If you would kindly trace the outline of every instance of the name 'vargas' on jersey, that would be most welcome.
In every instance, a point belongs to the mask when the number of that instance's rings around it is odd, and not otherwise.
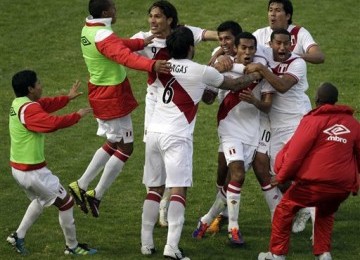
[[[158,88],[157,95],[157,102],[148,128],[148,132],[152,132],[165,133],[188,138],[192,138],[196,119],[197,109],[206,85],[218,87],[223,83],[224,76],[215,69],[206,65],[202,65],[187,59],[176,60],[170,58],[171,68],[171,74],[167,75],[163,74],[160,80],[164,88]]]

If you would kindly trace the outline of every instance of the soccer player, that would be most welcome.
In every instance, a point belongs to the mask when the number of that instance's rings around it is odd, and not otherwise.
[[[273,30],[278,29],[285,29],[289,31],[291,35],[291,45],[290,50],[301,57],[307,62],[315,64],[323,63],[325,58],[320,48],[308,31],[303,27],[292,24],[293,7],[290,0],[269,0],[268,5],[268,18],[269,26],[257,30],[253,33],[257,39],[259,45],[270,47],[270,37]],[[270,131],[270,124],[268,115],[261,113],[261,137],[255,159],[253,164],[253,168],[256,175],[262,188],[264,196],[269,207],[272,217],[276,206],[281,198],[281,193],[277,187],[272,187],[270,184],[269,163],[269,148],[271,132]],[[294,232],[299,232],[305,228],[305,224],[310,215],[308,211],[304,211],[294,223]],[[282,185],[281,189],[284,190],[287,185]]]
[[[207,214],[200,218],[197,229],[193,233],[193,238],[202,239],[210,224],[220,211],[227,205],[229,219],[228,230],[230,243],[241,246],[245,243],[239,230],[238,219],[241,195],[241,191],[245,178],[245,173],[251,166],[254,154],[257,147],[259,137],[260,111],[267,113],[270,110],[272,101],[272,94],[275,90],[264,80],[260,82],[254,82],[249,85],[246,90],[242,90],[238,92],[228,91],[222,95],[224,97],[220,105],[217,117],[218,121],[218,133],[223,152],[230,174],[230,182],[218,192],[216,199],[214,203]],[[236,52],[236,62],[245,66],[255,61],[255,55],[257,48],[256,38],[250,32],[243,32],[236,36],[235,40]],[[238,77],[244,74],[229,72],[224,75],[230,75],[233,77]]]
[[[35,72],[30,70],[24,70],[15,74],[12,79],[12,86],[16,97],[12,103],[9,116],[9,126],[11,142],[10,155],[10,164],[13,177],[24,190],[31,202],[19,226],[16,231],[7,237],[7,241],[13,246],[16,251],[22,255],[28,254],[28,250],[25,247],[24,239],[28,230],[40,216],[44,208],[53,205],[59,209],[59,222],[65,237],[66,248],[65,249],[65,254],[83,255],[91,254],[95,254],[97,250],[89,248],[86,244],[81,244],[77,242],[73,213],[73,207],[74,203],[72,198],[66,191],[61,184],[58,177],[54,175],[46,166],[44,151],[44,134],[74,125],[85,115],[91,113],[91,109],[87,108],[81,109],[76,112],[67,115],[59,116],[49,114],[63,108],[71,101],[83,93],[77,91],[80,85],[78,81],[74,84],[67,95],[50,98],[41,98],[42,94],[42,86]]]
[[[310,101],[305,92],[308,88],[306,62],[299,56],[291,52],[291,34],[285,29],[279,29],[273,31],[271,35],[270,48],[265,49],[264,53],[268,60],[271,71],[265,66],[261,64],[249,64],[246,69],[247,72],[259,72],[277,91],[273,96],[272,108],[269,114],[271,135],[270,144],[270,165],[273,173],[273,168],[276,155],[279,151],[291,137],[303,116],[311,109]],[[276,208],[277,203],[272,205]],[[280,198],[275,201],[279,202]]]
[[[153,229],[158,217],[159,203],[165,186],[171,189],[170,201],[168,211],[168,233],[167,240],[164,250],[163,256],[174,259],[190,259],[183,255],[178,246],[183,228],[187,188],[192,186],[192,170],[193,134],[198,106],[206,85],[227,89],[237,90],[260,78],[258,74],[251,74],[241,78],[233,79],[225,77],[214,68],[191,61],[194,55],[194,37],[192,31],[186,27],[178,27],[167,37],[166,44],[171,57],[171,75],[161,80],[164,87],[158,88],[155,108],[147,130],[145,167],[144,174],[144,184],[150,188],[143,205],[141,236],[141,253],[148,256],[156,251],[153,239]]]
[[[318,89],[315,101],[317,107],[304,116],[291,139],[279,153],[276,159],[275,170],[277,174],[273,177],[272,184],[275,185],[289,180],[295,182],[286,192],[276,209],[272,228],[270,244],[270,252],[259,254],[258,260],[273,259],[285,259],[289,246],[292,221],[295,214],[299,209],[306,207],[316,207],[316,215],[314,228],[313,253],[319,260],[331,260],[331,235],[334,223],[334,215],[341,203],[347,199],[351,192],[357,193],[359,188],[360,150],[360,124],[353,116],[354,110],[344,105],[336,105],[338,98],[338,89],[330,83],[322,83]]]
[[[88,212],[85,198],[89,205],[93,216],[98,218],[100,202],[105,192],[111,185],[122,170],[123,166],[131,155],[133,150],[133,131],[131,113],[138,105],[133,95],[126,73],[125,66],[135,69],[150,72],[168,72],[168,63],[164,60],[153,60],[131,53],[143,48],[151,41],[151,37],[146,39],[121,39],[113,33],[111,27],[116,21],[116,8],[113,0],[89,0],[89,12],[91,16],[87,18],[81,34],[81,46],[84,59],[90,74],[88,85],[88,93],[89,101],[98,124],[97,135],[107,138],[105,144],[97,150],[83,175],[76,181],[72,182],[69,186],[70,191],[75,199],[76,204],[86,213]],[[90,183],[98,174],[103,169],[101,177],[95,189],[87,190]]]
[[[154,35],[155,37],[150,44],[145,47],[144,49],[137,51],[138,54],[151,59],[158,60],[158,59],[167,60],[171,58],[166,47],[166,38],[175,28],[179,26],[178,21],[178,15],[176,7],[168,1],[161,0],[153,3],[148,10],[148,21],[150,30],[146,32],[141,31],[132,36],[133,39],[146,39]],[[143,139],[146,144],[147,127],[156,103],[156,92],[159,87],[164,87],[161,79],[162,75],[154,71],[148,73],[147,88],[147,93],[145,99],[144,137]],[[195,44],[208,40],[217,40],[217,35],[215,31],[207,30],[197,27],[186,25],[193,32]],[[161,201],[159,220],[160,226],[167,226],[166,214],[170,192],[166,190]]]
[[[219,42],[219,46],[213,50],[212,56],[220,50],[226,55],[230,61],[225,60],[226,63],[225,68],[229,70],[229,69],[233,67],[234,60],[236,56],[235,37],[243,31],[240,24],[234,21],[225,21],[218,26],[217,30]],[[228,169],[225,157],[222,149],[222,145],[220,143],[218,151],[218,157],[217,178],[216,185],[218,192],[222,189],[226,182],[228,173]],[[216,88],[207,87],[201,100],[207,104],[212,104],[215,100],[217,96],[220,104],[223,99],[223,95],[226,91],[220,91]],[[207,232],[211,233],[215,233],[219,232],[222,225],[227,223],[228,215],[227,208],[225,208],[223,212],[221,212],[211,224],[207,230]],[[218,58],[222,60],[220,64],[217,59],[212,66],[216,67],[224,64],[224,59]]]

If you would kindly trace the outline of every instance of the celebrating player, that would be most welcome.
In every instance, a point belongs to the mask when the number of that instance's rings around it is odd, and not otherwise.
[[[197,228],[193,233],[194,238],[201,239],[204,235],[210,224],[220,211],[227,205],[229,218],[228,230],[230,243],[241,246],[245,243],[239,229],[238,219],[241,195],[241,191],[245,178],[245,173],[251,165],[258,142],[260,121],[259,116],[259,111],[269,112],[271,106],[272,94],[275,90],[264,80],[259,83],[257,82],[252,83],[244,90],[238,92],[228,91],[224,94],[218,112],[218,133],[223,152],[230,172],[230,182],[218,192],[216,199],[209,212],[200,219]],[[257,48],[256,38],[251,33],[243,32],[236,36],[235,40],[236,52],[236,62],[245,66],[253,62]],[[238,77],[244,74],[229,72],[224,75],[230,75],[233,77]]]
[[[86,244],[81,244],[77,242],[73,213],[73,208],[74,202],[72,198],[66,191],[61,184],[58,177],[54,175],[46,166],[44,151],[44,134],[74,125],[85,115],[91,113],[91,109],[87,108],[81,109],[77,112],[62,116],[51,115],[50,113],[57,111],[66,106],[70,100],[74,99],[83,93],[77,91],[81,82],[76,82],[70,90],[67,96],[60,96],[52,98],[41,98],[42,94],[42,86],[34,71],[24,70],[15,74],[12,79],[12,86],[16,96],[11,105],[9,120],[9,126],[11,142],[10,163],[13,176],[17,182],[25,191],[31,202],[17,230],[6,239],[15,249],[20,254],[25,255],[29,252],[25,247],[24,239],[27,231],[35,222],[40,216],[44,208],[54,204],[59,210],[59,222],[65,237],[66,246],[65,250],[65,254],[81,255],[95,254],[97,250],[89,248]]]
[[[81,34],[81,46],[84,59],[90,74],[90,79],[88,83],[88,95],[90,104],[98,123],[97,135],[107,138],[104,145],[97,150],[83,175],[76,181],[69,185],[70,190],[81,210],[87,213],[86,199],[90,207],[93,216],[98,218],[100,202],[105,192],[111,185],[122,170],[124,165],[131,155],[133,150],[133,131],[131,113],[138,105],[134,97],[124,68],[121,64],[134,69],[150,72],[168,72],[168,63],[164,60],[151,60],[132,53],[133,51],[140,50],[150,42],[151,38],[145,39],[121,39],[113,33],[111,27],[116,21],[116,9],[113,0],[89,0],[89,12],[91,16],[87,18]],[[90,183],[103,168],[103,173],[95,189],[87,190]]]
[[[167,240],[164,250],[164,256],[176,259],[190,259],[183,255],[178,246],[184,221],[187,187],[192,186],[192,169],[193,135],[198,105],[200,101],[206,85],[222,88],[236,90],[247,86],[249,82],[260,78],[258,74],[252,74],[242,78],[233,79],[225,77],[214,68],[196,63],[190,60],[194,57],[194,37],[192,31],[186,27],[178,27],[167,37],[166,44],[172,59],[169,60],[171,64],[171,75],[162,79],[163,88],[158,88],[155,108],[147,130],[146,144],[146,154],[144,176],[144,184],[150,188],[143,205],[141,236],[141,252],[145,255],[153,254],[155,250],[153,238],[153,231],[158,215],[159,203],[165,187],[171,188],[171,193],[168,211],[168,233]]]
[[[137,51],[138,54],[155,60],[162,59],[170,60],[170,56],[166,47],[166,37],[178,26],[178,14],[174,5],[167,1],[161,0],[153,3],[148,10],[148,19],[150,30],[146,32],[141,31],[132,36],[133,39],[139,38],[141,39],[145,39],[154,35],[155,37],[149,45],[148,45],[142,50]],[[143,141],[146,142],[147,127],[153,112],[156,102],[156,93],[158,88],[164,86],[161,79],[162,75],[155,72],[148,72],[147,89],[147,93],[145,98],[144,135]],[[192,26],[186,25],[193,32],[194,38],[194,43],[197,44],[202,41],[211,40],[217,40],[217,35],[215,31],[211,31]],[[166,189],[161,200],[159,219],[159,224],[162,226],[167,226],[167,219],[166,221],[168,201],[170,193]]]

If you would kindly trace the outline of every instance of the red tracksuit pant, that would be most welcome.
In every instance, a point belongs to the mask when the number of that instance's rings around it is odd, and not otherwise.
[[[279,255],[286,255],[288,252],[291,232],[292,222],[295,215],[301,208],[308,207],[316,207],[314,230],[314,237],[313,254],[318,255],[326,252],[330,252],[331,244],[331,234],[333,229],[334,219],[334,214],[338,209],[340,204],[349,196],[349,192],[324,189],[318,185],[310,185],[294,184],[287,190],[275,211],[272,226],[270,245],[270,252]]]

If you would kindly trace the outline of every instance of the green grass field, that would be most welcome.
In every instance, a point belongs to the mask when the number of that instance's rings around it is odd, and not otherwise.
[[[81,54],[79,37],[87,12],[88,0],[56,0],[52,1],[36,0],[1,0],[0,5],[0,84],[1,88],[0,119],[0,259],[17,259],[17,255],[6,243],[6,236],[17,228],[29,202],[25,195],[11,176],[8,160],[9,153],[8,112],[13,96],[10,79],[14,73],[25,68],[35,70],[43,84],[43,94],[50,96],[66,93],[76,79],[80,79],[85,94],[70,104],[62,113],[76,111],[80,108],[88,106],[86,95],[86,83],[88,76]],[[270,215],[253,173],[249,172],[243,189],[239,224],[247,244],[242,248],[231,248],[227,243],[226,231],[201,241],[195,241],[190,237],[199,217],[207,211],[215,197],[215,181],[217,150],[216,119],[217,105],[208,106],[201,104],[194,139],[194,186],[188,193],[185,224],[180,245],[191,259],[256,259],[259,251],[267,251],[270,232]],[[145,259],[139,251],[142,206],[146,191],[141,182],[144,159],[144,145],[142,141],[146,73],[128,70],[134,93],[140,105],[132,115],[135,134],[135,147],[133,155],[118,178],[102,200],[100,218],[95,219],[76,208],[74,210],[79,241],[88,243],[98,249],[99,253],[91,259]],[[340,89],[339,103],[348,104],[355,108],[359,120],[360,99],[358,78],[360,74],[360,36],[359,1],[293,0],[294,10],[293,21],[309,30],[326,55],[326,63],[319,65],[308,65],[309,95],[312,100],[316,88],[322,81],[330,81]],[[105,141],[95,135],[97,124],[90,115],[75,126],[48,135],[46,141],[46,155],[49,168],[60,178],[65,187],[82,174],[95,151]],[[247,1],[178,0],[172,1],[178,9],[180,22],[214,30],[220,22],[230,19],[237,20],[245,30],[251,31],[267,25],[267,0]],[[57,209],[52,207],[45,210],[39,220],[28,232],[26,238],[27,247],[31,252],[27,259],[65,259],[63,234],[59,226]],[[342,260],[360,259],[360,249],[358,241],[360,226],[360,197],[350,197],[341,207],[336,216],[333,238],[332,258]],[[152,1],[137,0],[117,1],[118,20],[113,29],[120,35],[128,38],[140,30],[148,31],[147,10]],[[311,228],[310,223],[304,232],[293,236],[288,259],[313,259],[310,240]],[[195,60],[204,63],[208,61],[211,51],[218,43],[206,42],[197,47]],[[149,258],[160,259],[166,239],[166,229],[156,228],[154,235],[158,253]]]

